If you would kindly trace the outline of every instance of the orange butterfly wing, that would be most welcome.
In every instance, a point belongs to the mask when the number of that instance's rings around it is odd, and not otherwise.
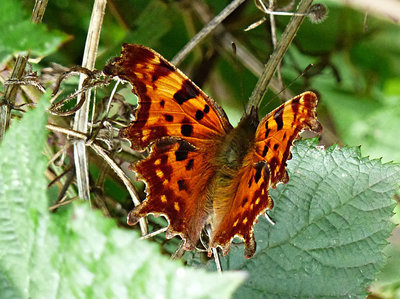
[[[315,111],[318,101],[316,94],[312,92],[306,92],[291,99],[264,117],[259,124],[255,135],[254,148],[247,153],[242,164],[243,165],[226,192],[227,196],[219,198],[218,202],[214,201],[214,208],[215,218],[209,247],[221,247],[226,255],[229,250],[231,241],[235,235],[243,238],[245,242],[245,256],[250,257],[255,253],[256,247],[253,232],[253,227],[259,215],[273,207],[273,202],[268,193],[269,186],[275,187],[278,182],[287,182],[286,163],[290,155],[290,149],[293,141],[299,138],[299,133],[306,128],[320,134],[322,128],[316,117]]]
[[[167,233],[168,238],[179,234],[185,241],[185,250],[192,250],[196,245],[207,217],[207,205],[206,190],[216,170],[210,163],[217,154],[218,146],[222,139],[232,128],[223,110],[183,74],[160,55],[152,50],[139,45],[124,44],[121,56],[111,60],[103,70],[105,74],[117,76],[132,83],[134,93],[138,95],[139,101],[139,106],[135,112],[135,118],[129,127],[121,129],[120,135],[130,140],[134,149],[142,149],[151,145],[151,151],[150,156],[135,165],[135,169],[138,174],[146,183],[147,199],[128,214],[128,223],[132,225],[149,213],[166,216],[170,224]]]
[[[159,54],[152,50],[143,46],[131,44],[123,44],[121,56],[115,58],[107,64],[103,71],[108,75],[113,75],[130,82],[139,98],[139,106],[135,113],[135,119],[129,126],[121,130],[120,136],[133,141],[132,146],[136,149],[143,149],[156,140],[168,136],[180,137],[195,146],[203,144],[205,140],[215,139],[226,134],[232,128],[222,108],[214,101],[205,94],[189,79]]]
[[[148,214],[165,215],[169,221],[168,236],[180,235],[185,241],[185,250],[194,249],[204,225],[210,223],[212,227],[209,248],[221,247],[226,255],[229,250],[233,236],[243,237],[245,243],[245,257],[252,257],[256,248],[252,227],[260,214],[273,207],[273,202],[268,193],[269,186],[275,187],[278,182],[287,182],[286,162],[289,158],[292,143],[303,129],[309,129],[319,133],[322,129],[316,118],[315,111],[318,99],[314,93],[306,92],[290,100],[270,113],[257,125],[257,112],[244,118],[244,124],[248,121],[250,125],[248,129],[232,128],[223,110],[184,75],[161,56],[150,49],[137,45],[124,44],[121,56],[110,61],[104,70],[105,74],[117,76],[130,82],[139,98],[139,105],[135,113],[135,118],[130,126],[121,130],[120,135],[130,140],[134,149],[141,149],[151,146],[150,156],[135,165],[136,172],[147,184],[147,199],[128,214],[128,223],[132,225]],[[244,143],[239,146],[236,142],[247,135],[253,136],[255,130],[255,138],[249,137],[250,147],[243,149]],[[244,155],[239,153],[245,149]]]

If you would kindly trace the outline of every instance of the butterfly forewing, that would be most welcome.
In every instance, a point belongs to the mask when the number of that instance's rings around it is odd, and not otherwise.
[[[267,161],[271,174],[271,184],[273,187],[280,181],[287,181],[286,168],[286,162],[290,154],[290,149],[294,140],[299,139],[299,133],[306,129],[310,130],[316,133],[320,133],[322,128],[316,117],[316,109],[318,101],[317,95],[313,92],[304,92],[281,105],[261,120],[256,132],[256,160]]]
[[[104,69],[105,74],[117,76],[131,83],[139,99],[139,106],[135,113],[135,118],[131,125],[121,130],[121,136],[127,138],[132,141],[132,146],[137,149],[145,148],[152,142],[163,137],[170,136],[182,138],[194,145],[203,146],[205,141],[209,141],[223,135],[232,128],[222,109],[211,99],[200,90],[197,86],[159,54],[148,48],[138,45],[124,44],[121,56],[113,59]]]

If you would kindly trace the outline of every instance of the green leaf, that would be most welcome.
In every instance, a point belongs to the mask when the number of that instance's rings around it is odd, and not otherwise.
[[[159,254],[159,249],[153,244],[138,239],[136,232],[123,230],[116,227],[114,221],[104,219],[99,212],[90,211],[86,205],[75,205],[74,209],[59,219],[55,226],[57,230],[56,235],[60,236],[60,244],[57,255],[52,257],[57,259],[57,270],[60,275],[57,292],[67,298],[76,297],[95,298],[226,298],[230,296],[244,277],[242,273],[228,273],[221,275],[183,267],[177,262],[172,262]],[[45,298],[55,298],[59,295]]]
[[[30,51],[30,54],[36,56],[44,56],[54,52],[61,43],[66,40],[67,35],[63,33],[54,31],[49,32],[43,24],[34,24],[30,22],[30,17],[23,12],[21,1],[7,0],[2,0],[0,3],[0,63],[7,59],[9,56],[22,51]]]
[[[0,274],[0,290],[1,298],[163,298],[225,298],[230,296],[244,278],[244,273],[227,273],[223,275],[185,268],[177,262],[170,261],[159,253],[159,249],[153,244],[139,240],[136,232],[118,228],[114,221],[105,219],[98,211],[91,211],[86,204],[76,204],[71,208],[49,215],[46,196],[46,181],[44,175],[46,167],[46,159],[41,153],[44,145],[46,116],[43,108],[49,99],[41,99],[36,109],[25,114],[21,122],[13,124],[0,145]]]
[[[46,189],[46,181],[44,175],[46,164],[45,158],[41,153],[46,136],[45,125],[47,117],[44,113],[44,108],[49,99],[45,97],[39,101],[38,106],[32,111],[26,113],[20,122],[15,121],[5,135],[0,144],[0,250],[0,292],[3,298],[27,298],[30,284],[36,277],[30,275],[31,258],[36,255],[35,248],[40,240],[43,229],[46,225],[48,217],[47,211],[47,203],[44,196]]]
[[[382,267],[384,260],[382,251],[393,228],[393,224],[389,221],[394,207],[394,202],[391,197],[397,188],[400,180],[400,166],[393,164],[383,164],[378,160],[371,160],[361,157],[359,149],[331,147],[325,151],[316,147],[315,141],[306,140],[293,147],[293,159],[288,162],[289,181],[287,185],[281,184],[269,191],[276,204],[270,215],[277,223],[273,226],[263,219],[255,226],[258,249],[254,257],[248,260],[243,259],[243,246],[233,246],[230,255],[223,259],[224,270],[241,269],[249,272],[249,278],[236,294],[236,298],[259,298],[265,296],[272,298],[311,297],[356,297],[365,298],[367,287],[374,279],[378,269]]]

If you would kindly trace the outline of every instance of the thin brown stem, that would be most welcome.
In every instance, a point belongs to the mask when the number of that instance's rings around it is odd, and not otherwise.
[[[105,160],[110,167],[118,176],[123,182],[125,185],[130,195],[135,206],[139,205],[140,203],[139,197],[137,192],[134,186],[130,180],[123,171],[115,162],[114,160],[109,157],[106,153],[103,148],[95,143],[91,143],[90,146],[95,152]],[[142,235],[146,235],[147,233],[147,226],[144,218],[141,218],[139,222],[142,234]]]
[[[48,3],[48,0],[36,0],[34,8],[32,12],[31,22],[35,24],[37,24],[41,23]]]
[[[11,117],[11,108],[15,102],[16,95],[18,88],[17,90],[18,85],[6,85],[5,88],[4,96],[1,100],[0,113],[0,140],[1,140],[9,126]],[[15,80],[21,80],[24,73],[25,68],[28,57],[28,55],[24,56],[18,56],[13,70],[10,79]]]
[[[11,106],[15,103],[15,99],[17,92],[17,85],[6,85],[5,88],[4,97],[0,100],[0,104],[5,104],[0,106],[0,140],[1,140],[9,126],[11,117]],[[17,57],[15,65],[10,78],[16,80],[20,80],[23,76],[28,58],[28,54],[24,55],[20,55]],[[32,13],[31,22],[37,24],[41,23],[47,4],[48,0],[36,0],[34,8]]]
[[[260,103],[266,92],[269,84],[278,65],[281,61],[289,46],[293,40],[305,16],[299,15],[301,16],[293,16],[282,35],[275,49],[265,67],[263,72],[257,83],[255,88],[249,100],[248,104],[246,108],[246,113],[249,114],[254,107],[259,107]],[[307,12],[313,1],[314,0],[302,0],[299,4],[297,12],[301,14]]]
[[[204,26],[202,30],[195,35],[189,42],[172,60],[172,64],[176,65],[180,64],[187,55],[192,51],[194,47],[198,44],[207,36],[227,17],[242,4],[245,0],[233,0],[233,1],[205,26]]]
[[[263,68],[263,63],[259,60],[238,40],[230,33],[226,30],[221,23],[216,29],[214,35],[218,37],[215,39],[225,53],[232,53],[232,43],[234,43],[236,47],[236,58],[248,69],[256,76],[258,77],[262,74]],[[211,20],[212,16],[205,3],[201,1],[197,0],[193,0],[191,3],[194,10],[202,21],[205,23]],[[277,93],[281,91],[280,85],[276,78],[272,78],[270,86],[272,90]]]
[[[133,184],[120,167],[116,164],[114,160],[109,157],[102,147],[98,145],[93,141],[87,143],[88,137],[84,134],[74,130],[63,128],[51,124],[47,124],[46,128],[53,131],[65,134],[69,136],[74,137],[78,139],[86,145],[84,146],[90,146],[97,154],[103,158],[114,172],[115,172],[125,185],[130,195],[135,206],[139,205],[140,203],[139,197],[137,192]],[[147,226],[145,220],[142,218],[139,223],[141,229],[142,235],[147,235]]]

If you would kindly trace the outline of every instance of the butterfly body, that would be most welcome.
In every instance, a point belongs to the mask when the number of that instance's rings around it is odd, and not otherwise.
[[[259,215],[273,207],[273,202],[268,193],[269,187],[275,187],[278,182],[287,183],[286,162],[290,157],[290,147],[301,131],[307,129],[317,132],[321,132],[321,127],[316,118],[315,111],[318,99],[314,93],[306,92],[290,100],[270,113],[259,122],[256,108],[242,118],[237,127],[233,128],[221,107],[204,93],[183,74],[159,54],[143,46],[124,44],[121,56],[111,60],[103,70],[105,74],[116,76],[130,82],[139,98],[139,106],[135,112],[135,120],[120,132],[121,137],[129,139],[133,149],[151,149],[148,157],[133,166],[139,177],[146,182],[147,199],[128,214],[128,223],[132,225],[149,213],[165,216],[169,222],[167,237],[180,235],[185,242],[184,249],[193,251],[198,241],[202,230],[208,223],[211,227],[209,249],[221,247],[225,255],[229,250],[232,239],[237,236],[243,239],[245,244],[245,256],[250,257],[255,253],[256,247],[253,231],[253,227]]]

